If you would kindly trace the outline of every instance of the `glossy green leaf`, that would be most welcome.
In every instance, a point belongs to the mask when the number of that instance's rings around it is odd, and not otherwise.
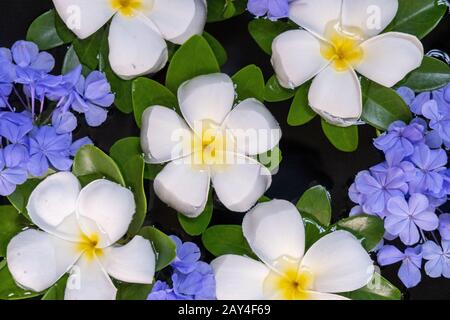
[[[38,293],[23,289],[18,286],[15,282],[6,264],[6,260],[3,260],[0,264],[0,300],[19,300],[31,298],[41,295],[43,293]]]
[[[132,86],[132,96],[134,115],[138,127],[141,127],[142,117],[143,112],[149,107],[152,106],[159,105],[171,108],[174,110],[177,110],[178,104],[176,96],[168,89],[164,86],[153,80],[146,78],[138,78],[133,81]]]
[[[26,39],[33,42],[37,44],[40,50],[48,50],[60,46],[65,43],[60,37],[56,29],[55,22],[56,14],[54,10],[51,10],[46,12],[34,20],[28,29]]]
[[[303,225],[304,223],[305,231],[305,251],[306,251],[317,241],[329,232],[329,230],[318,222],[318,221],[308,214],[306,213],[302,213]]]
[[[75,51],[73,47],[74,46],[70,46],[64,58],[63,64],[61,72],[63,74],[67,74],[79,65],[81,64]],[[91,70],[87,67],[83,65],[82,66],[82,74],[86,76],[93,70]]]
[[[216,225],[209,228],[204,232],[202,236],[202,240],[203,244],[207,250],[215,256],[219,256],[227,254],[245,255],[251,257],[256,258],[255,254],[252,251],[243,235],[242,228],[240,225]]]
[[[232,79],[236,86],[236,90],[239,102],[249,98],[255,98],[260,101],[264,102],[265,83],[263,74],[260,68],[255,65],[250,65],[245,67],[236,73],[232,78]]]
[[[228,59],[228,55],[225,49],[219,41],[213,36],[207,32],[205,31],[203,34],[203,36],[210,46],[213,51],[220,66],[222,66],[226,63]]]
[[[417,92],[432,91],[440,88],[446,85],[450,82],[450,66],[443,62],[437,59],[430,57],[425,57],[420,67],[409,74],[402,81],[396,85],[397,87],[404,86],[408,87],[412,89]]]
[[[374,273],[372,280],[367,285],[362,288],[352,292],[343,293],[341,294],[353,300],[402,300],[402,294],[400,290],[384,278],[378,273]]]
[[[6,250],[7,246],[12,238],[17,234],[23,230],[28,224],[28,222],[23,216],[19,214],[15,207],[8,205],[2,205],[0,208],[0,257],[6,257]]]
[[[272,54],[272,43],[275,38],[279,35],[284,32],[292,29],[292,26],[286,22],[282,21],[272,21],[268,19],[255,19],[250,22],[248,26],[249,31],[251,35],[264,52],[270,55]]]
[[[89,37],[85,39],[81,39],[77,38],[73,41],[73,45],[79,59],[81,63],[85,65],[92,70],[97,69],[99,63],[100,45],[104,36],[105,32],[104,28],[102,28]]]
[[[283,88],[279,83],[275,75],[273,75],[268,81],[266,84],[265,89],[264,100],[270,102],[278,102],[287,100],[295,96],[296,91],[295,90]]]
[[[307,213],[313,217],[324,226],[329,226],[331,219],[331,200],[329,192],[322,186],[318,185],[311,188],[305,191],[299,200],[296,206],[300,213]]]
[[[23,184],[17,186],[15,191],[8,197],[8,199],[18,212],[22,214],[29,220],[29,219],[26,207],[28,203],[28,200],[32,192],[41,181],[40,179],[34,178],[33,179],[29,179]]]
[[[156,271],[160,271],[171,263],[175,259],[176,255],[176,246],[173,240],[168,236],[162,232],[155,228],[150,226],[142,228],[138,234],[151,242],[155,251],[157,259],[156,264]]]
[[[313,111],[309,105],[308,95],[311,82],[307,82],[309,83],[304,84],[298,88],[296,92],[289,111],[287,121],[289,125],[294,126],[300,126],[305,124],[311,121],[317,114]]]
[[[322,129],[329,141],[339,150],[345,152],[352,152],[356,150],[358,146],[359,141],[358,130],[357,126],[344,127],[340,127],[332,125],[325,121],[326,120],[321,119]]]
[[[197,236],[202,234],[208,227],[210,223],[212,217],[213,209],[213,201],[212,192],[210,192],[206,206],[203,212],[196,218],[190,218],[178,212],[178,220],[184,231],[188,234],[192,236]]]
[[[397,93],[395,90],[382,86],[374,82],[366,80],[362,80],[363,107],[362,120],[376,128],[385,131],[391,123],[397,120],[401,120],[407,123],[411,120],[412,115],[408,107],[402,98]]]
[[[86,145],[80,148],[75,157],[73,164],[72,172],[77,176],[83,176],[95,174],[99,174],[105,177],[110,180],[122,185],[125,186],[125,182],[118,165],[114,162],[112,158],[107,155],[102,151],[96,147],[92,145]]]
[[[151,284],[139,284],[125,283],[121,283],[118,287],[117,295],[116,296],[116,300],[146,300],[152,289],[153,285]]]
[[[382,240],[384,233],[384,226],[383,221],[379,218],[371,215],[361,214],[362,215],[357,215],[338,221],[335,226],[339,229],[347,230],[353,234],[359,239],[361,239],[364,247],[367,251],[369,251],[376,247],[377,244]]]
[[[65,43],[72,43],[77,37],[66,25],[62,19],[60,18],[58,14],[56,14],[55,17],[55,27],[59,37]]]
[[[399,8],[396,16],[390,25],[383,32],[392,31],[408,33],[416,36],[420,39],[424,37],[435,28],[443,17],[447,9],[445,4],[438,5],[438,0],[399,0]]]
[[[195,77],[201,75],[220,72],[220,68],[214,53],[206,40],[200,36],[193,36],[176,51],[169,65],[166,78],[166,86],[174,93],[176,93],[178,88],[182,83]]]
[[[69,275],[67,274],[64,276],[56,282],[53,286],[49,288],[42,298],[42,300],[64,300],[66,286]]]
[[[208,9],[207,12],[208,16],[207,17],[207,22],[216,22],[228,19],[235,16],[243,13],[246,9],[247,1],[245,0],[207,0],[207,5]]]

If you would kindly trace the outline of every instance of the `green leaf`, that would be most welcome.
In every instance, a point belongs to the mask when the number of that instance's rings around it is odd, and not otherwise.
[[[304,84],[297,89],[296,93],[291,105],[289,112],[287,121],[289,125],[294,126],[300,126],[305,124],[311,121],[317,114],[313,111],[309,105],[308,94],[311,82],[307,82],[309,83]]]
[[[300,213],[307,213],[313,217],[324,226],[329,226],[331,219],[331,210],[330,195],[327,190],[322,186],[318,185],[309,189],[303,193],[296,206]]]
[[[176,111],[178,110],[178,104],[176,96],[168,89],[164,86],[153,80],[146,78],[138,78],[133,81],[132,86],[132,96],[134,115],[138,127],[141,127],[142,117],[143,113],[148,107],[158,105],[165,106],[171,108]]]
[[[51,287],[50,287],[44,295],[41,300],[64,300],[66,284],[69,277],[68,273],[60,279]]]
[[[287,23],[283,21],[272,21],[268,19],[255,19],[250,22],[248,26],[249,31],[251,35],[264,52],[270,55],[272,54],[272,43],[275,38],[279,35],[284,32],[292,29],[292,27]]]
[[[109,32],[105,31],[100,45],[99,64],[99,70],[105,73],[107,79],[111,86],[112,92],[115,93],[115,99],[114,103],[117,108],[122,112],[127,114],[133,112],[132,91],[132,81],[122,79],[115,74],[110,65],[108,58],[109,54],[108,33]]]
[[[8,196],[8,199],[18,212],[22,214],[30,221],[27,211],[26,207],[28,203],[28,200],[32,192],[41,181],[40,179],[34,178],[33,179],[29,179],[23,184],[17,186],[15,192]]]
[[[353,300],[402,300],[402,294],[400,290],[384,278],[378,273],[374,273],[372,280],[364,287],[352,292],[343,293],[339,294],[342,295]]]
[[[275,172],[273,171],[280,167],[279,166],[282,160],[282,155],[281,151],[277,145],[273,149],[268,151],[264,153],[262,153],[257,156],[258,162],[264,165],[270,172]]]
[[[138,233],[144,223],[147,212],[147,201],[143,183],[144,177],[144,170],[145,164],[142,156],[138,155],[133,155],[135,156],[130,156],[128,161],[124,165],[124,170],[122,171],[125,181],[127,187],[130,188],[133,193],[136,204],[136,211],[128,229],[128,237],[131,238]]]
[[[81,64],[75,51],[73,47],[74,46],[70,46],[64,58],[61,74],[67,74],[79,65]],[[92,71],[87,67],[83,65],[82,66],[82,74],[86,76],[87,75]]]
[[[217,225],[207,229],[202,236],[202,240],[203,244],[207,250],[215,256],[219,256],[227,254],[245,255],[257,259],[255,255],[252,251],[243,235],[242,228],[240,225]]]
[[[8,205],[2,205],[0,208],[0,257],[6,257],[6,250],[7,246],[12,238],[21,231],[28,225],[28,221],[22,216],[18,212],[14,206]]]
[[[403,99],[399,96],[395,90],[387,88],[369,80],[363,80],[362,82],[363,106],[362,119],[367,123],[380,130],[386,131],[391,123],[397,120],[402,120],[408,124],[412,116],[410,111]]]
[[[359,239],[361,239],[364,247],[367,251],[369,251],[376,247],[377,244],[382,240],[384,233],[384,226],[383,221],[379,218],[371,215],[361,214],[362,215],[357,215],[338,221],[335,226],[339,229],[347,230],[353,234]]]
[[[206,206],[203,212],[196,218],[190,218],[178,212],[178,220],[182,227],[184,231],[188,234],[192,236],[197,236],[202,234],[206,230],[210,223],[212,217],[213,209],[213,205],[212,192],[210,192],[208,198]]]
[[[222,45],[217,39],[207,32],[205,31],[203,34],[203,36],[210,46],[213,51],[220,66],[222,66],[226,63],[228,59],[228,55],[225,49]]]
[[[287,89],[281,86],[278,81],[275,75],[273,75],[268,81],[266,84],[265,89],[264,100],[270,102],[278,102],[287,100],[295,96],[296,91],[291,89]]]
[[[339,150],[345,152],[352,152],[356,150],[358,146],[359,141],[358,130],[357,126],[344,127],[340,127],[332,125],[327,122],[323,119],[321,119],[322,129],[329,141]]]
[[[405,86],[410,88],[417,92],[433,91],[442,87],[446,85],[450,82],[450,67],[445,63],[437,59],[425,56],[423,61],[420,67],[407,75],[401,82],[396,85],[396,87]]]
[[[95,174],[99,174],[125,187],[125,182],[120,170],[117,164],[107,155],[102,151],[96,147],[92,145],[86,145],[80,148],[75,157],[73,164],[72,172],[77,176],[83,176]]]
[[[255,98],[264,103],[264,97],[265,83],[263,74],[260,68],[255,65],[250,65],[245,67],[236,73],[232,78],[233,81],[236,85],[236,90],[239,102],[249,98]]]
[[[126,283],[122,283],[118,286],[117,297],[116,295],[116,300],[146,300],[152,289],[153,285],[151,284],[138,284]]]
[[[172,92],[176,93],[178,88],[182,83],[195,77],[201,75],[220,72],[220,68],[214,53],[208,43],[203,37],[197,35],[192,37],[177,50],[172,59],[169,65],[166,78],[166,85]]]
[[[55,17],[55,27],[59,37],[65,43],[72,43],[77,37],[66,25],[62,19],[60,18],[58,14],[56,14]]]
[[[156,265],[156,271],[160,271],[171,263],[175,259],[176,255],[176,246],[173,240],[168,236],[162,232],[157,229],[153,227],[148,226],[141,229],[139,235],[152,242],[152,244],[156,253],[157,260]]]
[[[399,0],[399,7],[396,16],[389,26],[385,30],[384,32],[392,31],[408,33],[416,36],[420,39],[423,38],[435,28],[443,17],[447,9],[445,4],[439,5],[437,0],[422,0],[418,1],[404,0]]]
[[[234,16],[242,14],[246,10],[247,0],[207,0],[207,8],[208,6],[207,15],[207,22],[216,22],[225,20],[230,18]]]
[[[56,14],[54,10],[51,10],[46,12],[34,20],[28,29],[26,39],[33,42],[37,44],[40,50],[48,50],[60,46],[65,43],[60,37],[56,29],[55,24],[55,20]]]
[[[104,28],[102,28],[89,37],[85,39],[81,39],[77,38],[73,41],[73,45],[79,59],[82,64],[86,66],[90,69],[93,70],[97,69],[99,62],[100,45],[104,36],[105,32]]]
[[[0,300],[19,300],[32,298],[43,294],[42,293],[38,293],[23,289],[17,286],[6,264],[6,260],[3,260],[0,264]]]
[[[329,232],[329,230],[323,226],[315,219],[313,217],[306,213],[305,212],[302,216],[303,222],[305,229],[305,251],[309,249],[313,244]]]

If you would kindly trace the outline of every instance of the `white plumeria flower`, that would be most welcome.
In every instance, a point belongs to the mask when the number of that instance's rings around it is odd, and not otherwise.
[[[305,230],[300,214],[294,205],[284,200],[273,200],[269,202],[259,204],[245,215],[242,227],[244,235],[253,251],[262,261],[258,261],[248,257],[235,255],[226,255],[216,258],[212,263],[216,280],[216,292],[218,300],[334,300],[347,298],[333,293],[351,292],[365,286],[372,278],[374,271],[373,263],[368,254],[361,245],[360,241],[347,231],[336,231],[326,235],[313,244],[305,254]]]
[[[233,108],[235,97],[235,89],[231,78],[225,74],[217,73],[197,77],[181,85],[178,91],[178,99],[183,119],[174,110],[161,106],[153,106],[146,109],[143,115],[141,138],[142,149],[146,155],[146,161],[150,163],[168,163],[157,176],[154,182],[154,189],[159,198],[173,208],[190,217],[196,217],[203,212],[207,202],[211,180],[216,193],[221,202],[230,210],[240,212],[248,211],[265,192],[271,184],[271,174],[267,168],[251,157],[271,150],[279,143],[281,131],[277,122],[265,106],[255,99],[246,99]]]
[[[109,277],[132,283],[150,284],[153,280],[155,269],[155,256],[150,242],[138,235],[123,247],[114,244],[126,234],[135,210],[134,196],[129,189],[104,179],[93,181],[82,189],[77,178],[72,173],[62,172],[49,176],[38,185],[30,196],[27,208],[31,221],[42,230],[29,229],[18,234],[10,242],[7,248],[7,259],[8,267],[14,279],[21,287],[37,292],[43,291],[51,286],[67,272],[71,273],[65,292],[65,300],[115,300],[117,290]]]
[[[168,59],[168,53],[166,40],[176,44],[182,44],[192,36],[196,34],[202,34],[207,15],[206,0],[53,0],[55,6],[58,13],[67,26],[81,39],[87,38],[98,30],[112,18],[109,34],[109,61],[114,72],[122,78],[129,79],[138,76],[157,72],[164,67]]]
[[[289,6],[289,18],[306,30],[293,30],[283,33],[276,38],[272,45],[273,54],[272,61],[279,82],[284,87],[293,89],[314,78],[309,91],[309,103],[312,109],[330,123],[342,126],[353,125],[362,115],[362,94],[359,80],[356,72],[386,87],[391,87],[404,78],[408,73],[421,65],[424,53],[423,45],[416,37],[405,33],[393,32],[378,35],[394,18],[398,9],[398,0],[293,0]]]

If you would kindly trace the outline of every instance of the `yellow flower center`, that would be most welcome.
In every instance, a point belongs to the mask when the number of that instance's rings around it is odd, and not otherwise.
[[[84,253],[86,257],[90,260],[92,260],[95,256],[100,257],[103,253],[103,249],[102,249],[98,247],[99,243],[99,238],[98,234],[94,233],[89,236],[84,235],[86,234],[81,234],[80,237],[80,241],[78,247],[78,251]]]
[[[267,297],[271,299],[290,300],[306,300],[310,299],[310,291],[313,287],[314,279],[313,275],[309,270],[303,269],[299,269],[298,261],[285,257],[280,260],[283,260],[277,267],[278,272],[272,271],[270,273],[266,278],[264,282],[264,292]]]
[[[351,33],[342,31],[335,28],[328,28],[326,36],[329,41],[329,43],[322,42],[321,47],[321,54],[326,59],[332,61],[332,65],[337,72],[345,71],[359,63],[363,59],[364,53],[360,45],[362,32],[353,29]]]
[[[204,120],[201,124],[201,130],[196,131],[201,133],[200,137],[195,138],[193,142],[194,158],[194,164],[199,165],[222,165],[226,164],[227,158],[227,152],[226,154],[228,139],[226,139],[226,133],[218,124],[210,120]]]
[[[113,9],[118,11],[118,12],[124,16],[131,17],[135,16],[138,11],[150,10],[153,5],[153,1],[149,1],[147,0],[148,4],[144,6],[144,0],[110,0],[110,4]]]

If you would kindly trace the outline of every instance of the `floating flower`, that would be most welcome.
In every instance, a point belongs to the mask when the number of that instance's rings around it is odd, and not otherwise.
[[[373,263],[369,256],[362,246],[359,240],[347,231],[336,231],[326,235],[313,244],[305,254],[305,230],[300,214],[294,205],[284,200],[275,200],[259,204],[245,215],[243,223],[243,233],[254,253],[259,257],[261,262],[248,257],[235,255],[226,255],[216,258],[212,263],[216,279],[216,291],[218,299],[223,300],[237,299],[266,300],[274,299],[291,300],[300,300],[307,299],[314,300],[347,299],[334,293],[348,292],[356,290],[364,286],[371,280],[374,270]]]
[[[226,74],[211,74],[198,77],[184,83],[178,90],[178,99],[183,119],[174,110],[161,106],[153,106],[146,109],[143,115],[141,138],[141,145],[148,163],[168,163],[155,179],[154,188],[158,197],[170,206],[189,217],[196,217],[204,210],[209,193],[210,179],[220,201],[230,210],[240,212],[249,210],[271,185],[271,174],[268,169],[251,157],[271,150],[279,143],[281,135],[278,123],[264,105],[255,99],[246,99],[232,109],[235,98],[235,89],[232,81]]]
[[[257,17],[261,17],[266,15],[271,20],[277,20],[281,18],[285,18],[288,17],[289,11],[289,0],[249,0],[247,6],[249,12]]]
[[[405,33],[391,32],[378,35],[394,18],[398,9],[398,1],[372,0],[353,1],[349,0],[295,0],[289,4],[289,18],[306,30],[290,30],[278,36],[272,44],[272,62],[279,82],[284,87],[294,89],[313,78],[309,93],[309,103],[313,110],[331,123],[342,126],[352,125],[360,118],[362,111],[362,97],[360,83],[356,72],[386,87],[392,87],[410,72],[420,66],[424,53],[422,44],[416,37]]]
[[[446,278],[450,278],[450,241],[442,241],[441,246],[432,241],[428,241],[423,244],[423,259],[428,260],[425,264],[425,271],[428,276],[435,278],[443,276]]]
[[[124,236],[135,212],[135,201],[131,191],[115,183],[102,179],[94,181],[82,189],[74,174],[61,172],[51,175],[38,185],[30,196],[27,207],[27,211],[33,223],[44,231],[29,229],[18,234],[12,239],[7,248],[8,267],[15,281],[22,287],[37,292],[45,290],[51,286],[69,270],[71,274],[65,290],[65,300],[98,299],[115,299],[117,291],[109,276],[121,281],[146,284],[152,283],[155,269],[155,256],[150,242],[138,235],[123,247],[115,243]]]
[[[109,28],[109,61],[114,72],[122,78],[127,79],[142,75],[156,72],[164,67],[168,59],[168,53],[166,40],[176,44],[182,44],[193,35],[202,33],[206,19],[206,0],[99,0],[95,1],[75,0],[53,0],[55,7],[63,21],[79,38],[84,39],[95,33],[112,18],[111,24]]]
[[[422,246],[417,246],[414,248],[407,248],[404,253],[399,250],[395,247],[391,245],[387,245],[382,247],[378,253],[378,263],[382,266],[390,265],[397,263],[401,261],[401,266],[398,272],[398,275],[403,284],[408,288],[415,287],[421,280],[421,272],[420,272],[422,261]]]

